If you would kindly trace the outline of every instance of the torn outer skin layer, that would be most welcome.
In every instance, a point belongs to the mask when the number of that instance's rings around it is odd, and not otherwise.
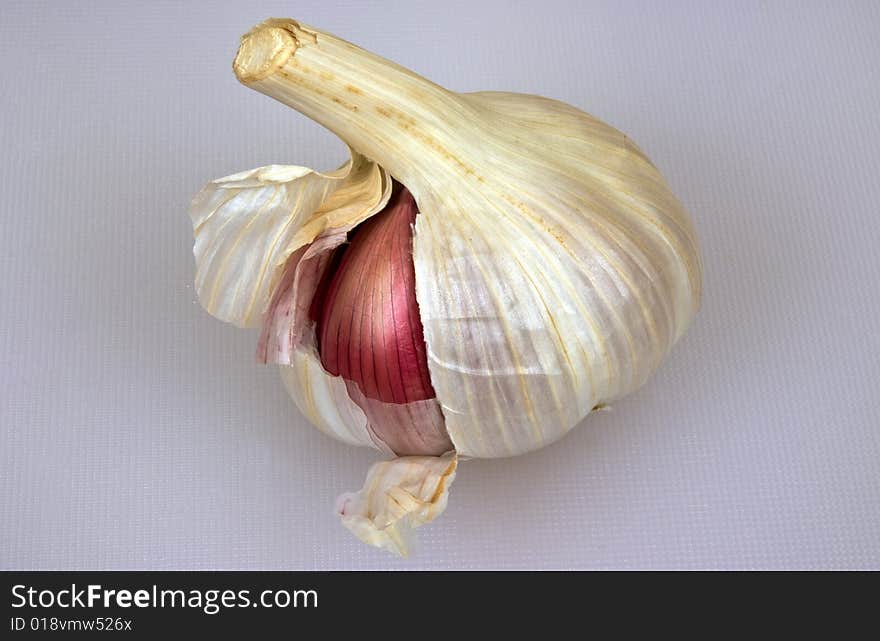
[[[439,405],[433,397],[399,405],[365,397],[356,384],[328,373],[323,367],[316,348],[315,325],[308,313],[315,292],[336,247],[345,242],[349,231],[384,208],[391,195],[392,180],[382,168],[352,151],[352,159],[335,172],[321,174],[305,168],[273,165],[211,181],[194,199],[190,209],[195,237],[196,291],[205,309],[220,319],[245,327],[262,326],[257,352],[258,362],[279,364],[284,385],[305,417],[325,433],[347,443],[373,447],[390,456],[404,448],[374,426],[417,420],[445,433]],[[363,489],[343,502],[342,522],[364,541],[405,555],[408,530],[436,518],[445,507],[448,487],[454,477],[455,453],[442,458],[429,456],[397,458],[374,467]]]

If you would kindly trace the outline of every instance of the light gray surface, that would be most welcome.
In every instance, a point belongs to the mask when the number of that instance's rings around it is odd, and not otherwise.
[[[880,567],[880,333],[878,291],[880,268],[880,3],[495,2],[238,2],[214,3],[3,3],[0,27],[0,159],[2,296],[0,300],[0,568],[781,568]],[[188,200],[208,179],[272,162],[333,168],[345,157],[342,143],[304,117],[236,83],[229,67],[241,32],[271,14],[295,17],[383,54],[455,90],[502,89],[542,94],[575,104],[629,133],[658,164],[693,217],[705,255],[705,293],[702,311],[669,360],[646,387],[545,450],[522,458],[463,464],[444,516],[421,531],[421,549],[406,563],[362,545],[337,523],[331,508],[338,492],[359,488],[375,453],[338,444],[305,425],[272,369],[254,364],[255,335],[211,319],[194,300]]]

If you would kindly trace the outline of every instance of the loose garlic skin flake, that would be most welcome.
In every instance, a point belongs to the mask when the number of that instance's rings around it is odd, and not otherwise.
[[[232,68],[242,83],[290,106],[330,129],[349,145],[353,158],[337,171],[323,175],[301,167],[270,166],[220,179],[207,185],[192,203],[198,294],[204,307],[217,317],[241,326],[263,326],[259,355],[262,361],[280,363],[285,384],[304,415],[325,432],[350,443],[372,445],[393,455],[376,424],[405,425],[414,416],[446,430],[455,450],[442,456],[406,456],[375,465],[361,494],[347,497],[340,509],[344,523],[366,542],[406,554],[406,529],[431,520],[442,511],[458,457],[505,457],[538,449],[562,437],[596,406],[607,404],[642,386],[686,330],[699,306],[701,283],[700,251],[689,219],[653,164],[625,135],[572,106],[537,96],[495,92],[457,94],[334,36],[292,20],[271,19],[245,34]],[[396,405],[364,397],[357,385],[324,371],[308,309],[333,252],[359,224],[383,210],[397,181],[408,189],[419,208],[411,243],[416,292],[434,398]]]

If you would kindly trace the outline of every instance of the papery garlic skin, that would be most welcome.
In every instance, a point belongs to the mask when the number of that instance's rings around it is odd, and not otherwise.
[[[262,168],[210,183],[196,199],[191,210],[196,238],[197,293],[210,313],[244,327],[263,323],[259,360],[281,364],[286,385],[303,413],[322,430],[343,440],[394,452],[375,425],[400,420],[399,411],[432,413],[460,456],[505,457],[540,448],[563,436],[595,407],[612,402],[642,385],[685,331],[699,307],[702,265],[690,220],[654,165],[624,134],[572,106],[538,96],[493,92],[457,94],[334,36],[292,20],[272,18],[245,35],[232,67],[241,82],[294,108],[336,133],[352,149],[352,161],[326,176],[293,166]],[[409,189],[419,209],[412,242],[415,289],[426,346],[430,382],[437,397],[405,405],[371,403],[360,397],[358,387],[324,371],[307,309],[331,253],[357,225],[381,211],[391,196],[392,177]],[[381,475],[401,488],[417,482],[425,468],[399,458]],[[367,542],[401,548],[382,533],[394,525],[366,519],[351,529]],[[357,505],[381,504],[394,488],[368,483]],[[405,515],[392,510],[394,522],[408,522]]]
[[[455,477],[458,461],[453,452],[441,456],[418,456],[404,457],[375,464],[369,470],[363,489],[355,493],[347,493],[338,497],[336,507],[343,524],[364,542],[406,557],[411,546],[411,530],[433,520],[445,510],[448,499],[448,490]]]

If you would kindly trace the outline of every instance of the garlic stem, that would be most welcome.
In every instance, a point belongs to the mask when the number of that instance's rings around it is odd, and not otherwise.
[[[292,20],[269,19],[244,35],[232,67],[242,83],[295,109],[331,130],[349,145],[380,164],[405,185],[427,181],[438,182],[474,172],[459,158],[472,157],[479,150],[462,150],[462,141],[477,138],[476,114],[455,94],[385,59],[323,32],[318,33]],[[474,136],[462,131],[462,123],[472,123]],[[437,176],[439,168],[452,172],[451,176]]]

